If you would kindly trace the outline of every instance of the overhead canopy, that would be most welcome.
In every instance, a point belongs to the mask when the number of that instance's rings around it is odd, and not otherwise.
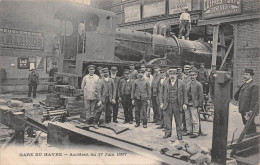
[[[56,13],[54,17],[55,19],[66,20],[70,20],[74,18],[79,14],[81,15],[84,14],[95,14],[100,16],[101,15],[113,17],[117,16],[116,15],[116,14],[110,11],[103,10],[95,8],[94,8],[84,5],[69,3],[64,3],[64,4],[60,6],[60,8]]]

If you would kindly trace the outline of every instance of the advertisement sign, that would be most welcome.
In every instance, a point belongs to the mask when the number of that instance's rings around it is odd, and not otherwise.
[[[224,16],[237,14],[241,13],[241,0],[204,0],[203,18],[211,18]]]
[[[5,28],[1,28],[0,26],[0,46],[6,48],[28,49],[33,50],[42,50],[44,49],[44,45],[43,41],[44,41],[43,37],[43,33],[37,32],[24,31],[11,29]]]
[[[166,14],[166,1],[159,1],[161,2],[157,2],[149,4],[144,4],[143,9],[143,18],[147,18],[149,17],[161,15]]]
[[[191,0],[169,0],[169,13],[170,15],[173,14],[181,13],[185,10],[184,9],[189,7],[189,3],[191,3]]]
[[[125,23],[130,22],[138,21],[141,20],[140,5],[141,4],[136,4],[138,5],[129,6],[124,8],[124,11]]]

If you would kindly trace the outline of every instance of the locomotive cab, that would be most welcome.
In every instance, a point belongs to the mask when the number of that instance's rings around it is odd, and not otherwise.
[[[89,62],[93,61],[100,62],[105,61],[107,62],[114,61],[115,34],[115,18],[116,16],[113,12],[101,10],[83,5],[75,4],[63,4],[59,10],[55,13],[55,18],[59,20],[60,24],[60,30],[59,34],[60,42],[60,53],[58,63],[58,70],[59,74],[68,75],[68,77],[82,77],[83,69],[84,71],[83,65],[85,62]],[[74,81],[77,81],[77,78],[74,78]]]

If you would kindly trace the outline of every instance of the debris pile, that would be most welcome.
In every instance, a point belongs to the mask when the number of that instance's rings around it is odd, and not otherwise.
[[[199,146],[195,144],[189,144],[182,141],[179,141],[177,140],[170,146],[166,148],[162,148],[160,152],[162,153],[160,154],[165,154],[165,155],[183,160],[199,165],[203,165],[210,164],[211,160],[210,152],[207,148]]]
[[[73,116],[78,115],[82,112],[80,111],[83,111],[84,106],[83,99],[80,97],[68,97],[67,99],[67,103],[66,108],[70,116]]]

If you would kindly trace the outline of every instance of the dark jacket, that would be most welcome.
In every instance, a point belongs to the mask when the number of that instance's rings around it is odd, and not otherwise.
[[[114,81],[116,92],[116,98],[120,97],[118,95],[119,89],[119,85],[121,78],[117,76],[113,79],[114,78],[110,78],[114,80]]]
[[[259,86],[254,83],[253,80],[251,82],[247,83],[244,84],[241,89],[239,95],[238,99],[239,103],[239,112],[241,113],[250,112],[248,111],[253,111],[255,106],[259,111],[259,103],[257,106],[257,104],[259,97]]]
[[[187,86],[186,87],[186,95],[188,96],[189,89],[191,86],[191,91],[192,105],[196,107],[198,107],[199,105],[199,107],[203,105],[204,98],[203,91],[203,87],[201,83],[198,81],[196,79],[193,83],[193,85],[191,85],[192,81],[188,82]],[[188,104],[188,99],[186,103],[185,101],[185,104]]]
[[[97,100],[100,101],[105,102],[106,96],[107,96],[105,92],[107,89],[108,91],[108,95],[110,103],[113,100],[111,99],[115,99],[116,94],[116,90],[115,85],[113,79],[109,78],[108,79],[108,86],[106,85],[106,81],[103,77],[102,79],[100,79],[98,84],[97,87]]]
[[[160,80],[161,74],[154,74],[153,76],[153,80],[151,86],[152,97],[153,96],[158,96],[159,93],[158,84]]]
[[[143,78],[140,80],[138,79],[134,80],[133,85],[132,83],[131,99],[137,99],[146,100],[150,100],[151,95],[151,91],[150,84],[148,81]]]
[[[159,100],[160,104],[163,104],[163,108],[161,109],[165,110],[167,107],[170,100],[169,99],[169,88],[171,84],[170,80],[171,79],[167,78],[162,85],[162,86],[160,90]],[[177,79],[175,83],[177,83],[178,89],[178,102],[180,106],[180,111],[182,111],[182,107],[185,102],[187,102],[187,99],[185,85],[182,80],[178,79]]]
[[[39,84],[39,74],[36,72],[31,72],[29,75],[28,80],[28,84],[35,83]]]
[[[197,80],[201,83],[207,83],[208,81],[208,76],[209,78],[208,71],[205,69],[201,69],[203,68],[199,69],[198,68],[198,73]]]
[[[127,81],[125,78],[122,78],[120,81],[119,86],[120,84],[118,92],[119,96],[119,97],[123,97],[125,95],[124,91],[125,93],[125,89]],[[129,80],[131,85],[130,87],[132,92],[132,88],[133,80],[130,78]]]

